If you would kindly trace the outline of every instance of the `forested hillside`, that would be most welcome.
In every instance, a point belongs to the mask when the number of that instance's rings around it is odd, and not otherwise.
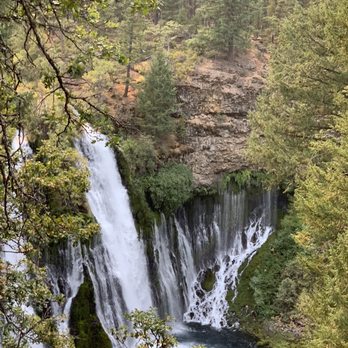
[[[133,335],[120,327],[107,331],[98,311],[90,254],[103,229],[86,195],[91,189],[92,146],[102,140],[116,153],[118,169],[128,192],[132,215],[146,258],[144,269],[148,270],[154,304],[161,303],[161,276],[178,277],[180,301],[188,301],[186,291],[199,301],[212,291],[222,267],[211,264],[196,272],[200,291],[192,295],[184,278],[174,266],[189,243],[179,221],[183,215],[186,229],[197,223],[199,232],[203,229],[220,214],[231,231],[226,231],[226,243],[236,225],[249,219],[243,215],[255,204],[266,204],[264,215],[273,215],[272,196],[276,189],[286,203],[279,210],[280,219],[267,242],[258,244],[258,233],[247,235],[257,224],[241,227],[239,245],[253,244],[252,253],[246,256],[234,288],[229,282],[221,293],[225,304],[223,325],[237,327],[258,337],[260,346],[281,347],[348,347],[348,0],[335,0],[2,0],[0,10],[0,291],[0,347],[90,347],[108,347],[130,343],[125,339],[130,335],[138,339],[141,347],[171,347],[177,344],[164,320],[157,319],[155,311],[136,311],[124,318],[134,323]],[[64,306],[70,285],[62,278],[53,283],[50,268],[65,265],[61,251],[67,241],[84,252],[81,283],[71,300],[72,309],[67,318],[57,308]],[[202,247],[192,229],[190,247],[202,260],[211,254],[216,243],[208,232],[204,237],[212,245]],[[83,148],[78,142],[82,134],[94,134],[93,128],[100,134]],[[170,234],[164,248],[160,247],[165,232]],[[233,266],[232,255],[227,255],[223,261]],[[105,182],[111,170],[105,167]],[[167,268],[160,268],[161,256]],[[261,231],[271,233],[272,225]],[[191,315],[186,307],[185,320]]]
[[[261,279],[263,272],[253,278],[253,287],[258,293],[256,304],[268,315],[277,314],[286,321],[294,320],[302,329],[305,347],[346,347],[348,343],[347,330],[347,311],[348,307],[346,286],[347,266],[347,200],[347,85],[348,81],[347,39],[348,3],[344,1],[321,1],[312,3],[306,10],[298,10],[282,23],[278,43],[272,54],[267,86],[257,105],[257,110],[250,115],[252,131],[249,144],[250,157],[271,174],[271,181],[293,194],[293,201],[291,205],[292,237],[297,246],[296,252],[291,252],[289,260],[282,261],[282,270],[273,273],[268,282],[277,284],[277,288],[267,289],[267,284]]]

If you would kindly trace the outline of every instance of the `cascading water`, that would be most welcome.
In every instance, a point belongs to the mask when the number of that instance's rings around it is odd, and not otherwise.
[[[87,194],[87,199],[92,212],[101,227],[101,234],[95,238],[90,248],[85,247],[86,264],[92,280],[95,294],[97,314],[103,327],[108,334],[114,346],[118,345],[109,333],[111,328],[115,328],[124,322],[123,314],[135,309],[146,310],[152,306],[152,300],[146,260],[144,246],[138,237],[130,207],[127,191],[122,183],[113,151],[106,146],[107,138],[89,129],[89,132],[84,133],[81,138],[76,144],[77,149],[87,158],[90,175],[91,188]]]
[[[241,265],[250,258],[255,252],[267,239],[271,232],[276,213],[276,195],[273,191],[251,195],[244,191],[235,194],[231,189],[217,197],[204,199],[198,198],[179,211],[174,219],[165,220],[162,216],[162,222],[156,229],[155,250],[160,287],[163,303],[159,303],[162,311],[173,316],[179,320],[183,318],[185,322],[196,322],[218,328],[227,326],[225,315],[228,308],[226,297],[229,291],[234,297],[238,278],[238,273]],[[203,285],[207,270],[214,274],[214,284],[212,288],[206,290]],[[181,296],[177,293],[180,287]],[[177,304],[176,308],[173,303]]]
[[[154,245],[157,255],[158,273],[159,281],[162,287],[161,298],[165,297],[161,307],[162,315],[169,314],[176,319],[180,320],[182,316],[182,306],[183,306],[181,294],[181,290],[179,287],[179,282],[177,278],[177,273],[174,268],[175,263],[172,259],[176,257],[171,250],[171,237],[161,229],[155,226],[155,245]],[[161,219],[165,219],[163,215]],[[166,226],[163,223],[162,226]]]
[[[54,260],[54,262],[49,262],[47,265],[48,276],[52,291],[56,295],[64,294],[65,300],[63,305],[60,305],[56,302],[52,302],[52,312],[58,319],[58,331],[64,334],[69,334],[69,322],[70,312],[73,300],[77,294],[80,286],[84,282],[83,261],[81,246],[79,242],[74,243],[69,239],[64,245],[57,248],[56,251],[58,260]],[[47,257],[52,258],[52,254]]]
[[[212,290],[208,291],[203,290],[201,283],[202,276],[205,271],[200,271],[194,284],[189,301],[190,305],[187,312],[183,315],[186,322],[198,322],[205,325],[210,325],[216,328],[228,326],[225,317],[228,306],[226,298],[228,290],[234,291],[237,285],[238,273],[240,267],[267,239],[271,231],[271,227],[264,227],[258,219],[238,235],[235,241],[235,246],[227,252],[219,253],[212,267],[215,271],[215,283]],[[245,246],[243,246],[243,238],[245,238]]]
[[[254,253],[267,239],[272,230],[276,209],[276,194],[272,192],[252,194],[244,191],[235,193],[230,189],[222,194],[207,198],[198,197],[178,211],[175,216],[166,219],[163,215],[160,224],[155,226],[153,240],[155,269],[157,281],[152,287],[157,289],[157,306],[162,315],[169,314],[178,321],[195,322],[211,325],[217,329],[228,325],[225,316],[228,305],[225,296],[236,296],[236,288],[240,266],[251,258]],[[114,347],[118,346],[109,330],[125,323],[124,314],[136,308],[146,310],[152,306],[151,288],[148,276],[148,267],[143,243],[139,240],[130,208],[127,192],[122,184],[114,154],[106,145],[107,138],[89,129],[76,144],[77,149],[87,159],[90,172],[91,187],[87,195],[87,199],[92,212],[100,226],[101,232],[89,244],[82,245],[82,255],[80,250],[77,257],[70,256],[77,250],[71,249],[66,257],[79,265],[63,276],[66,283],[74,283],[69,291],[71,300],[75,295],[83,277],[83,265],[88,272],[93,284],[97,314]],[[208,271],[214,273],[214,285],[208,289],[203,285]],[[67,302],[62,313],[68,315],[71,301],[67,295]]]

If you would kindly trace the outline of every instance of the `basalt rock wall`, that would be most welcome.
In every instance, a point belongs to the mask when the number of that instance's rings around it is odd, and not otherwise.
[[[216,182],[223,173],[240,170],[250,166],[245,155],[246,142],[249,132],[247,114],[254,108],[257,97],[264,86],[266,74],[267,56],[259,47],[255,46],[244,55],[232,62],[219,60],[205,59],[199,64],[191,75],[177,86],[181,112],[185,118],[187,136],[184,142],[173,151],[181,160],[192,168],[196,186],[208,186]]]

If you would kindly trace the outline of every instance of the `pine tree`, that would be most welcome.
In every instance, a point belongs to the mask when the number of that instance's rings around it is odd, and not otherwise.
[[[146,76],[142,91],[140,92],[138,100],[138,110],[143,119],[142,127],[145,132],[155,137],[155,141],[161,139],[173,131],[175,125],[170,115],[176,110],[176,92],[171,69],[167,60],[163,53],[159,53],[153,60],[150,70]]]
[[[229,59],[233,59],[237,51],[246,47],[248,43],[251,30],[251,0],[215,0],[211,1],[205,1],[201,8],[198,10],[198,15],[203,26],[198,31],[198,38],[201,37],[200,41],[204,41],[208,49],[224,52]]]
[[[300,262],[305,281],[297,305],[298,314],[307,319],[307,332],[300,346],[309,347],[347,347],[348,297],[347,283],[348,271],[348,212],[348,113],[347,72],[348,0],[325,0],[314,3],[307,8],[299,8],[282,26],[277,48],[273,53],[267,89],[259,101],[257,109],[251,116],[252,131],[249,150],[253,160],[274,175],[277,183],[288,180],[295,186],[295,194],[294,205],[302,230],[295,235],[296,242],[301,246],[297,261]],[[296,288],[296,284],[291,284],[291,288]]]
[[[312,285],[300,296],[299,307],[300,312],[310,320],[311,329],[306,340],[306,347],[348,347],[348,333],[347,329],[348,317],[348,290],[347,286],[348,270],[348,175],[348,98],[343,104],[339,103],[340,110],[334,129],[338,137],[330,138],[314,145],[316,151],[323,160],[320,166],[315,164],[311,165],[306,173],[306,177],[296,192],[295,201],[298,214],[303,222],[303,229],[297,236],[298,243],[305,249],[304,262],[304,268]]]
[[[332,121],[332,115],[337,113],[337,107],[335,101],[338,92],[344,88],[348,83],[346,70],[348,65],[346,43],[348,33],[347,28],[347,1],[335,1],[329,4],[325,1],[318,6],[317,2],[308,8],[298,7],[295,13],[283,22],[276,49],[272,52],[269,77],[266,88],[258,103],[257,110],[249,116],[252,130],[249,151],[251,159],[274,174],[277,182],[287,180],[292,181],[295,175],[300,174],[308,161],[312,156],[312,151],[309,145],[313,140],[319,140],[323,138],[323,132],[329,128]]]

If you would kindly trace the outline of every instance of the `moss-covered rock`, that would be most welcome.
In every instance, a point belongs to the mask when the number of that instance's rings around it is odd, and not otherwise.
[[[147,202],[142,186],[132,177],[130,169],[126,159],[122,151],[117,147],[113,147],[113,148],[117,155],[117,160],[120,173],[123,183],[127,188],[131,206],[132,210],[133,216],[135,220],[138,231],[142,231],[145,238],[149,238],[152,234],[153,227],[153,223],[157,216],[150,208]]]
[[[208,292],[212,290],[215,284],[216,279],[215,272],[211,269],[207,269],[204,273],[203,278],[201,284],[202,289],[203,289]]]
[[[229,304],[229,311],[228,315],[231,322],[239,320],[243,329],[254,334],[260,338],[260,347],[294,347],[298,344],[297,337],[287,330],[285,322],[283,329],[275,320],[275,316],[283,315],[287,309],[277,300],[282,281],[285,276],[287,265],[295,258],[297,251],[297,247],[291,235],[295,232],[298,226],[297,222],[290,214],[283,217],[281,222],[274,233],[270,236],[268,240],[258,251],[249,263],[247,261],[240,269],[240,276],[237,288],[237,297],[230,291],[227,296]]]
[[[81,285],[77,295],[73,300],[72,304],[70,320],[70,332],[74,337],[75,348],[111,348],[112,346],[108,337],[104,331],[96,314],[96,308],[92,283],[87,272],[85,272],[85,279],[83,284]]]

